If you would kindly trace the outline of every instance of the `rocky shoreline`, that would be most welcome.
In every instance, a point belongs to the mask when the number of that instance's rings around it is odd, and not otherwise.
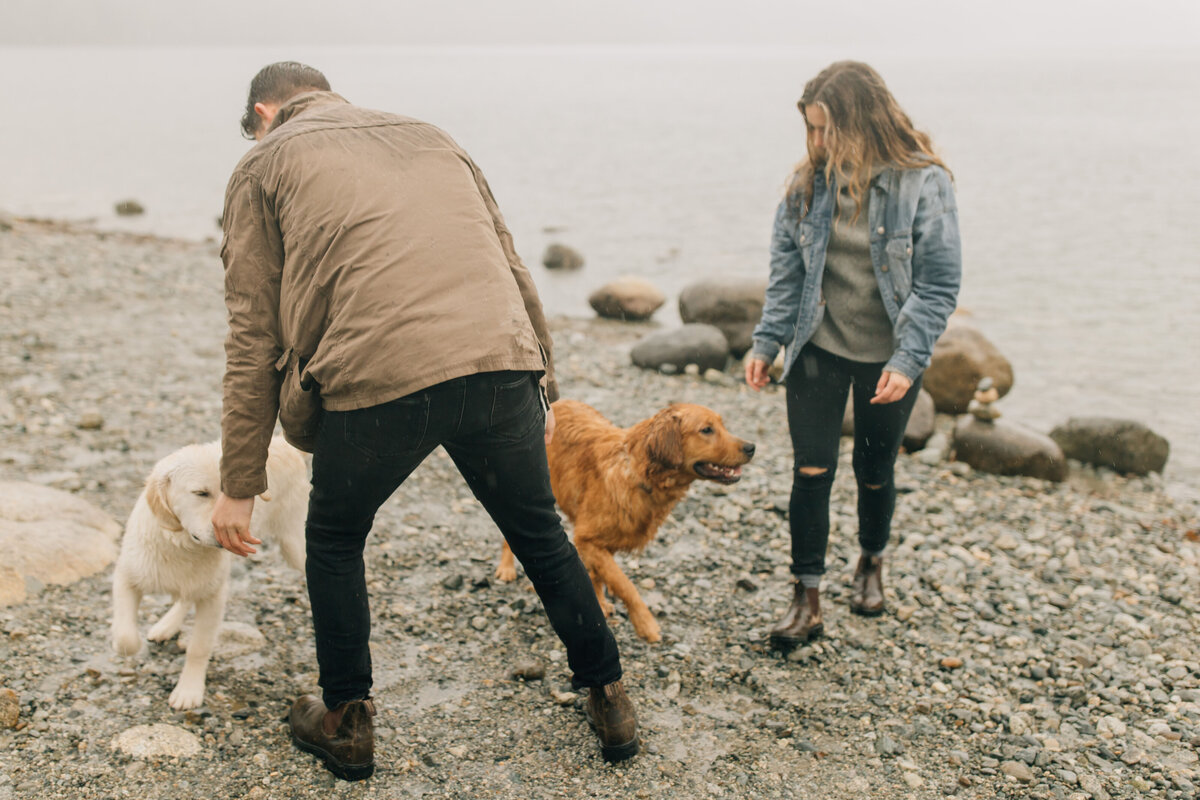
[[[643,554],[622,561],[663,625],[664,642],[653,647],[638,640],[619,610],[614,626],[644,730],[644,754],[619,766],[605,766],[570,687],[564,657],[525,578],[501,586],[491,580],[500,539],[445,456],[436,453],[381,510],[367,553],[373,605],[380,769],[367,783],[343,784],[289,744],[284,716],[294,694],[314,688],[315,667],[303,581],[271,551],[237,564],[221,649],[209,667],[209,696],[199,712],[175,713],[165,703],[183,660],[175,645],[155,645],[137,659],[115,658],[108,643],[111,568],[69,586],[29,586],[30,600],[0,610],[0,686],[15,697],[16,728],[0,729],[0,800],[11,798],[639,797],[986,798],[1197,797],[1200,784],[1200,671],[1197,508],[1164,492],[1160,477],[1130,478],[1077,466],[1064,484],[987,475],[944,459],[952,418],[942,417],[929,448],[898,460],[899,505],[886,577],[889,613],[877,620],[854,618],[846,605],[855,555],[853,478],[845,452],[834,491],[825,638],[784,656],[767,649],[764,633],[788,598],[786,516],[791,456],[780,392],[751,393],[732,371],[720,376],[665,375],[632,367],[628,349],[654,325],[554,319],[562,391],[627,426],[673,400],[703,403],[720,411],[732,432],[758,442],[759,453],[737,486],[696,485]],[[0,235],[0,480],[35,482],[73,492],[123,522],[151,465],[177,446],[218,436],[224,320],[220,266],[213,246],[17,222]],[[142,631],[168,602],[154,597],[143,605]],[[177,755],[146,755],[154,743]]]

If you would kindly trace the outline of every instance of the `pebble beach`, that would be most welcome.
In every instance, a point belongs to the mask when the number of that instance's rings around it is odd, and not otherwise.
[[[897,460],[898,507],[886,563],[887,614],[874,620],[849,614],[849,590],[856,553],[854,481],[845,447],[834,490],[823,638],[784,655],[768,648],[765,631],[782,613],[789,599],[787,514],[791,461],[782,390],[749,391],[732,365],[726,373],[664,375],[631,366],[629,348],[658,324],[555,317],[552,321],[561,394],[591,404],[616,423],[629,426],[674,400],[718,409],[730,431],[759,445],[737,485],[695,484],[642,554],[618,558],[662,625],[662,644],[639,641],[620,607],[612,621],[642,728],[642,755],[617,765],[605,765],[571,684],[564,653],[527,581],[494,582],[501,538],[443,452],[437,451],[382,508],[368,544],[367,569],[372,598],[378,770],[368,782],[341,783],[290,743],[285,717],[292,698],[317,686],[305,582],[269,548],[235,564],[222,644],[208,669],[208,694],[202,709],[176,713],[166,703],[183,661],[176,644],[152,644],[138,657],[117,658],[109,643],[111,567],[70,585],[31,586],[27,601],[0,609],[0,686],[16,696],[16,726],[0,729],[0,798],[536,798],[581,797],[691,798],[1192,798],[1200,796],[1200,521],[1195,503],[1165,489],[1160,476],[1128,477],[1074,463],[1065,483],[982,474],[949,459],[949,416],[925,449]],[[123,524],[153,463],[182,445],[219,438],[225,319],[217,245],[85,230],[15,219],[0,237],[0,481],[27,481],[75,493]],[[143,602],[142,631],[169,607],[168,597]]]

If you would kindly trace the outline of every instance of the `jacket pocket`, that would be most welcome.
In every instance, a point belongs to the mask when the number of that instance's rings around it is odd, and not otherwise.
[[[276,369],[285,372],[280,386],[279,411],[279,420],[285,439],[296,448],[309,453],[314,451],[322,413],[319,386],[311,377],[306,380],[302,376],[309,358],[299,356],[289,347],[276,364]]]
[[[885,271],[889,274],[893,292],[893,298],[898,304],[902,304],[908,297],[912,289],[912,267],[913,245],[911,234],[906,233],[892,237],[888,240],[885,247],[886,262]]]

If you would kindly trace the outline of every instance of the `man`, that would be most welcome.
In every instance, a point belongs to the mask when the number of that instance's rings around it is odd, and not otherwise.
[[[551,493],[545,448],[554,430],[547,404],[555,398],[550,338],[538,296],[483,176],[465,152],[441,130],[418,120],[355,107],[333,92],[320,71],[287,61],[267,66],[251,82],[243,131],[258,142],[237,165],[226,192],[222,249],[229,320],[222,428],[222,492],[212,517],[217,539],[238,556],[254,552],[249,526],[255,495],[267,490],[264,462],[277,415],[290,442],[313,453],[313,485],[306,528],[308,584],[323,697],[301,696],[292,706],[290,721],[295,745],[319,756],[333,773],[346,780],[366,779],[374,770],[368,603],[362,552],[377,509],[436,446],[443,446],[521,560],[567,653],[575,684],[590,688],[587,711],[607,760],[636,755],[639,740],[633,707],[622,687],[619,655],[582,563],[562,530]]]

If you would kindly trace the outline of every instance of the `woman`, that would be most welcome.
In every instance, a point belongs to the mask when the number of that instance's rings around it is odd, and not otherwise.
[[[768,369],[782,346],[787,348],[784,371],[788,422],[794,450],[794,475],[789,510],[795,597],[785,615],[770,631],[772,646],[786,649],[823,633],[819,596],[829,532],[829,500],[837,463],[841,422],[849,391],[853,388],[855,437],[853,463],[858,489],[858,537],[862,550],[854,576],[851,609],[870,617],[883,612],[882,555],[888,541],[896,494],[893,478],[894,462],[935,343],[955,307],[961,274],[961,256],[955,199],[949,171],[935,153],[929,136],[915,129],[878,74],[864,63],[845,61],[830,65],[806,85],[798,105],[807,126],[807,158],[798,166],[776,214],[771,249],[770,276],[762,318],[754,332],[752,356],[746,364],[746,382],[757,391],[768,383]]]

